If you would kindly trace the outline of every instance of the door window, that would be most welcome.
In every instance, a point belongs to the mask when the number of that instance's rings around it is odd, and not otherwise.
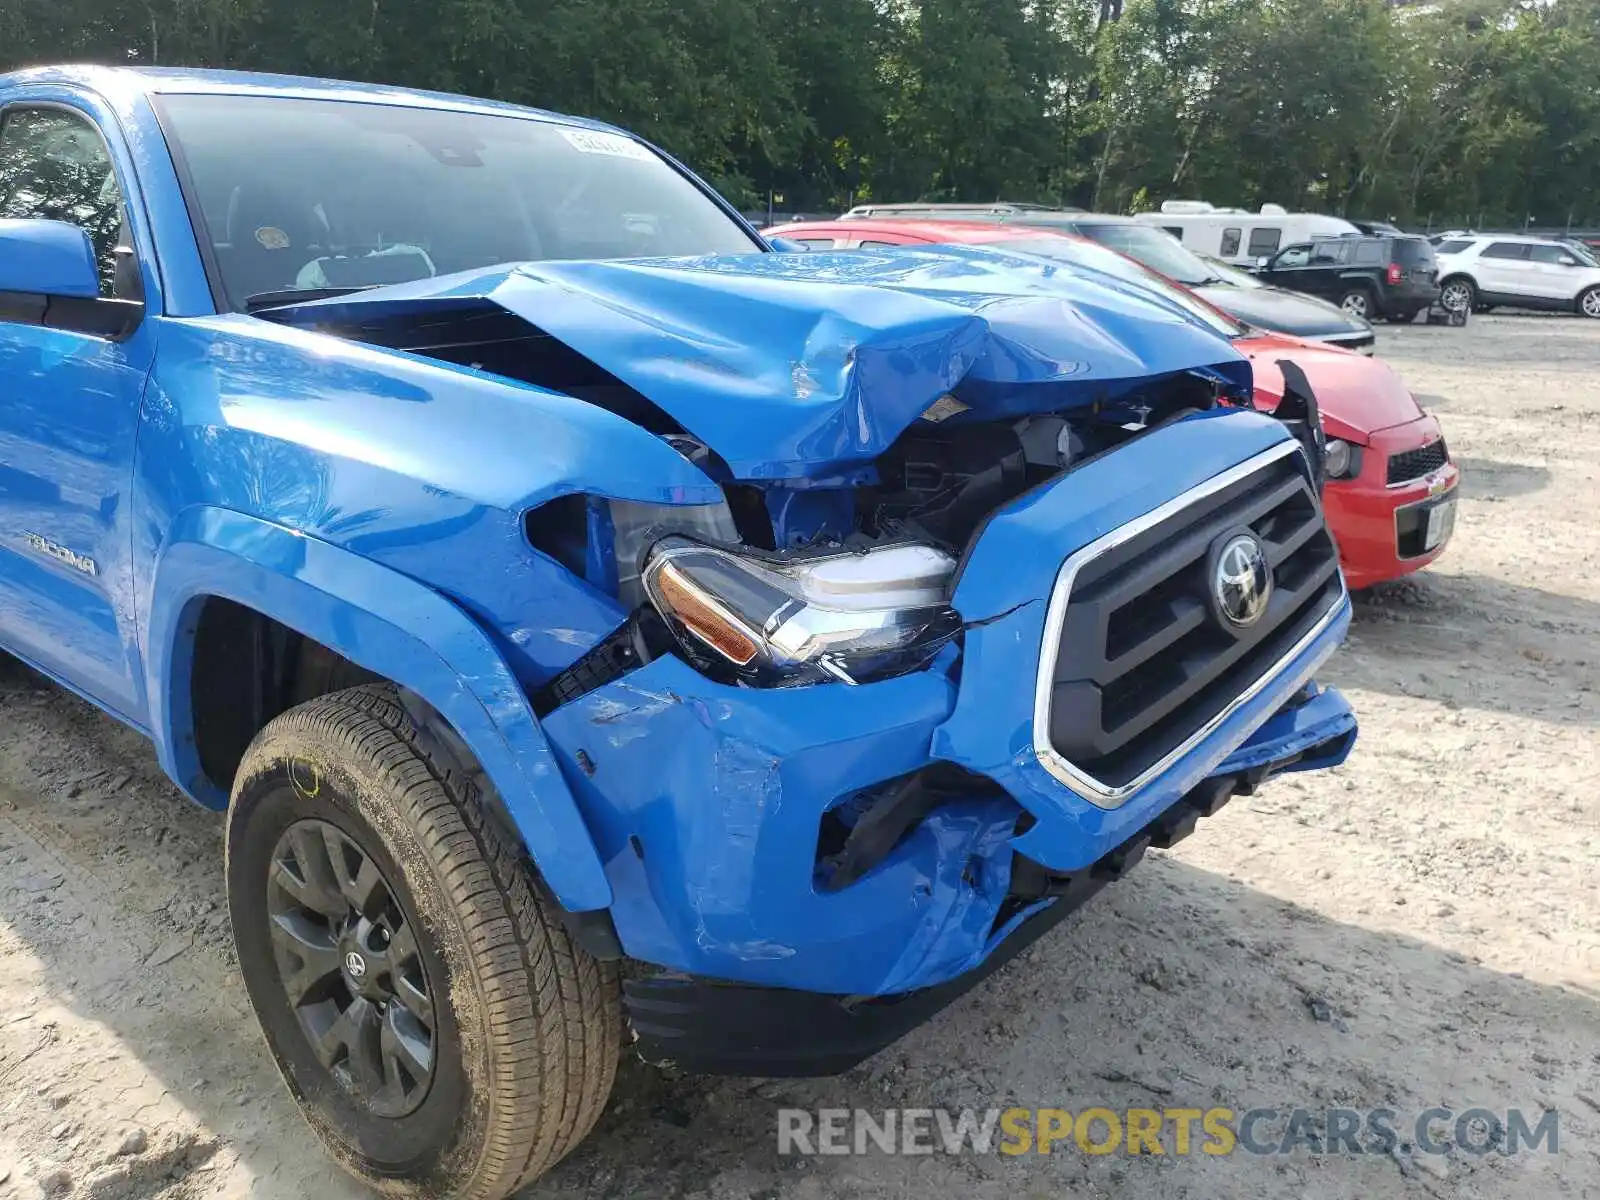
[[[1353,264],[1363,266],[1384,265],[1387,257],[1385,244],[1377,241],[1364,241],[1355,246],[1354,251]]]
[[[117,249],[123,237],[123,201],[108,150],[97,129],[84,117],[61,109],[17,107],[6,111],[0,122],[0,218],[55,220],[77,225],[89,233],[98,265],[103,297],[117,295]]]
[[[1575,255],[1566,247],[1551,245],[1536,245],[1529,247],[1529,257],[1531,261],[1544,264],[1563,265],[1577,265],[1578,261]]]
[[[1276,252],[1281,242],[1281,229],[1277,227],[1256,227],[1250,231],[1248,246],[1248,253],[1251,258],[1269,255]]]
[[[1311,260],[1311,247],[1308,243],[1288,247],[1270,263],[1271,270],[1279,270],[1305,268]]]
[[[1242,232],[1240,228],[1232,227],[1223,229],[1219,254],[1223,257],[1231,257],[1238,254],[1241,241]]]
[[[1487,247],[1480,253],[1480,258],[1519,260],[1526,259],[1529,246],[1525,243],[1494,242]]]
[[[1450,239],[1439,244],[1436,253],[1442,255],[1451,255],[1458,254],[1470,248],[1473,244],[1470,240],[1458,239]]]
[[[1348,242],[1333,240],[1324,240],[1314,243],[1310,265],[1320,267],[1341,265],[1349,260],[1351,247]]]

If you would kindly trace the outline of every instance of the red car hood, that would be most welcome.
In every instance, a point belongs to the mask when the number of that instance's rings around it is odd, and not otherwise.
[[[1284,381],[1276,364],[1279,359],[1290,358],[1302,367],[1315,394],[1327,433],[1344,440],[1365,443],[1372,432],[1417,420],[1424,413],[1396,373],[1380,360],[1283,334],[1264,333],[1235,340],[1233,346],[1253,364],[1257,406],[1270,411],[1281,396]]]

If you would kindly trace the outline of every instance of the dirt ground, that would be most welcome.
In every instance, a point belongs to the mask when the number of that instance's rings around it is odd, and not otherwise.
[[[842,1079],[798,1082],[670,1078],[631,1064],[597,1133],[530,1194],[550,1198],[672,1197],[676,1200],[801,1200],[837,1196],[965,1200],[970,1197],[1312,1198],[1600,1196],[1600,484],[1600,321],[1490,315],[1466,329],[1384,328],[1380,349],[1443,422],[1466,477],[1456,541],[1436,569],[1360,601],[1349,645],[1326,672],[1360,712],[1362,741],[1344,769],[1280,781],[1232,805],[1176,851],[1153,859],[932,1024]],[[0,1196],[342,1198],[362,1194],[322,1158],[272,1071],[232,964],[221,888],[219,819],[179,798],[139,737],[19,667],[0,667]],[[1018,1106],[1357,1108],[1556,1111],[1559,1153],[1453,1155],[1089,1156],[1067,1143],[1050,1155],[799,1157],[777,1154],[775,1109]]]

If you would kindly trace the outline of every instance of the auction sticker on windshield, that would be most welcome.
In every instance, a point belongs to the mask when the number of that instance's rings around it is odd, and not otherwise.
[[[563,137],[575,148],[584,153],[599,154],[648,161],[653,157],[644,146],[630,138],[604,131],[582,130],[562,130]]]

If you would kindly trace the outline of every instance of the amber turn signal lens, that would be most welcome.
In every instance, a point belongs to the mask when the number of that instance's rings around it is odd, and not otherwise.
[[[655,582],[662,603],[688,631],[737,666],[748,666],[760,651],[758,643],[725,608],[671,563],[660,565]]]

